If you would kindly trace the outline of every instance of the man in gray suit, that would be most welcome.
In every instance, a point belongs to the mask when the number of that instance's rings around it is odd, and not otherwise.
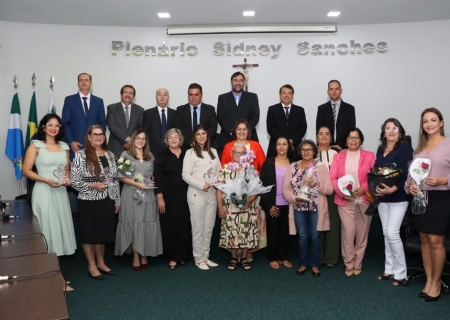
[[[124,85],[121,89],[120,93],[121,97],[121,102],[108,105],[107,110],[106,122],[110,133],[108,143],[108,147],[114,154],[116,158],[120,157],[123,151],[128,149],[130,145],[129,141],[132,134],[135,130],[142,127],[142,122],[144,110],[141,106],[131,103],[134,99],[136,92],[135,88],[131,85]]]

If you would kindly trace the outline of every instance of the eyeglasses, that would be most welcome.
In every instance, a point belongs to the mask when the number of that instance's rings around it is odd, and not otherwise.
[[[93,137],[100,138],[104,138],[105,134],[104,136],[104,133],[91,133],[90,136]]]
[[[58,128],[58,129],[62,127],[61,125],[57,124],[50,124],[48,123],[47,122],[46,127],[51,128]]]
[[[144,137],[140,138],[142,137],[136,137],[135,140],[140,141],[145,141],[148,140]]]
[[[356,141],[360,140],[360,137],[359,136],[356,136],[352,137],[347,137],[348,140],[352,141]]]
[[[302,147],[301,152],[305,153],[309,152],[308,153],[313,151],[313,149],[311,148],[303,148]]]
[[[238,152],[240,151],[232,151],[232,154],[239,155],[245,155],[246,153],[246,151]]]

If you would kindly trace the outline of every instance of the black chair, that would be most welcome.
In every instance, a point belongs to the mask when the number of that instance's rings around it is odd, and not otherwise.
[[[421,260],[421,241],[419,233],[415,228],[414,221],[414,214],[412,213],[411,206],[409,205],[402,224],[402,235],[406,258],[415,258]],[[442,289],[445,294],[449,294],[449,286],[447,280],[443,277],[450,277],[450,263],[446,260],[443,272],[441,277]],[[416,267],[408,267],[407,270],[413,273],[407,277],[408,281],[416,279],[422,277],[426,276],[424,266],[420,266]],[[444,245],[446,252],[448,258],[450,255],[450,237],[448,234],[445,238]]]

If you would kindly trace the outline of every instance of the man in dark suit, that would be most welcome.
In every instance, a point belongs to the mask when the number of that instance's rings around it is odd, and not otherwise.
[[[74,157],[74,152],[78,151],[81,149],[85,148],[85,135],[91,125],[97,124],[102,126],[106,131],[105,113],[103,100],[102,99],[91,94],[90,91],[92,84],[92,76],[86,73],[82,73],[78,75],[78,81],[79,93],[66,97],[64,103],[62,111],[62,121],[65,127],[65,134],[67,142],[70,147],[70,155],[71,161]]]
[[[267,122],[267,131],[270,136],[269,146],[267,152],[267,157],[271,156],[275,153],[276,147],[276,141],[280,136],[284,136],[290,140],[291,147],[295,149],[301,141],[307,130],[307,123],[304,108],[296,105],[292,104],[294,90],[292,86],[287,84],[280,88],[279,92],[280,98],[280,103],[270,106],[268,110],[266,122]]]
[[[260,112],[257,94],[244,91],[245,77],[241,72],[235,72],[231,77],[231,81],[232,91],[230,92],[219,95],[217,107],[217,118],[221,128],[217,143],[219,151],[219,157],[225,145],[232,140],[232,130],[237,120],[244,119],[248,121],[250,126],[252,140],[258,141],[256,127],[259,121]]]
[[[166,148],[164,141],[164,136],[169,129],[174,128],[174,123],[176,111],[167,107],[169,100],[169,93],[166,89],[162,88],[156,91],[156,96],[157,106],[153,108],[144,111],[143,118],[143,124],[142,126],[146,133],[149,140],[150,149],[156,159],[160,152]]]
[[[328,88],[327,92],[330,98],[330,101],[319,106],[318,108],[316,120],[316,134],[320,128],[320,127],[325,126],[331,130],[333,148],[340,150],[345,149],[346,141],[345,133],[348,128],[351,128],[356,126],[355,108],[351,105],[341,100],[341,95],[343,91],[340,82],[337,80],[331,80],[328,84]]]
[[[184,146],[189,149],[193,140],[192,136],[193,128],[198,124],[200,124],[207,128],[208,134],[210,141],[215,141],[215,138],[217,130],[217,119],[215,109],[212,105],[209,105],[202,102],[202,87],[196,83],[191,83],[188,89],[188,99],[189,103],[178,107],[176,112],[175,121],[175,127],[181,130],[184,137]]]
[[[121,102],[108,105],[107,110],[106,121],[110,134],[108,142],[108,149],[113,152],[116,158],[119,158],[123,151],[128,150],[130,146],[129,141],[132,134],[135,130],[142,127],[142,121],[144,110],[141,106],[132,103],[136,93],[135,88],[131,85],[124,85],[121,89],[120,93],[121,97]]]

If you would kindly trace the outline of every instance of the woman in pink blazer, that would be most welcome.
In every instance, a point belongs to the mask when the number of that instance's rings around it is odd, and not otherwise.
[[[373,152],[365,151],[360,148],[364,140],[364,136],[360,129],[356,128],[352,128],[347,131],[346,137],[346,150],[334,156],[330,171],[330,175],[335,193],[335,204],[337,205],[342,224],[341,243],[343,259],[346,267],[345,273],[347,276],[358,275],[362,272],[362,263],[367,245],[368,235],[372,217],[364,214],[369,204],[366,195],[368,188],[368,175],[374,164],[375,160],[375,156]],[[353,185],[353,193],[354,197],[344,195],[338,184],[338,179],[348,174],[352,175],[355,181],[355,185]]]

